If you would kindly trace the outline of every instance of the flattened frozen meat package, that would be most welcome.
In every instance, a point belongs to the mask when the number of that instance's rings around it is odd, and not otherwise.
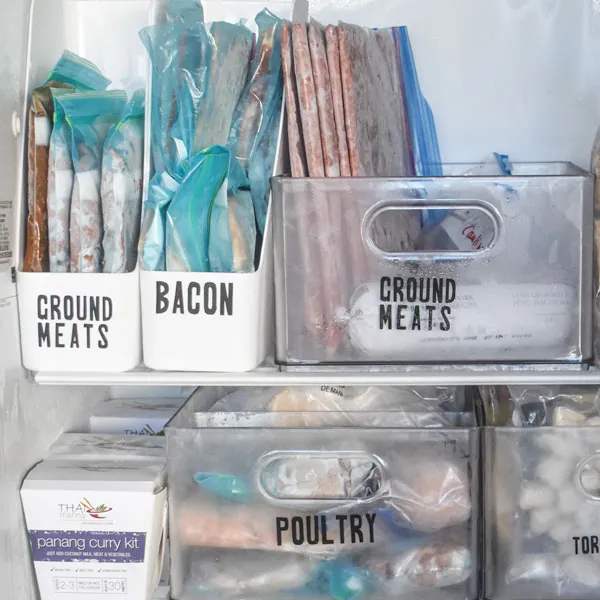
[[[308,35],[312,66],[318,110],[325,173],[325,177],[340,177],[340,161],[336,126],[335,122],[333,98],[327,58],[325,35],[325,28],[312,18],[308,27]]]
[[[321,178],[325,176],[321,135],[315,85],[312,66],[306,24],[294,23],[292,37],[293,47],[293,55],[300,108],[301,119],[309,176]]]
[[[199,152],[214,145],[226,146],[235,110],[247,79],[253,43],[253,34],[247,27],[223,22],[215,22],[209,28],[214,43],[209,68],[208,82],[202,103],[202,107],[197,125],[194,152]]]
[[[282,58],[284,78],[288,133],[291,173],[293,177],[307,177],[307,170],[306,155],[302,133],[298,94],[294,68],[292,40],[292,23],[284,22],[282,29]]]
[[[133,95],[119,120],[109,131],[103,150],[102,166],[101,196],[104,233],[103,238],[103,272],[108,273],[122,273],[134,271],[137,261],[137,246],[139,237],[142,196],[142,183],[144,128],[144,104],[145,94],[143,90],[138,90]]]
[[[391,30],[374,30],[358,26],[342,23],[338,26],[346,126],[352,175],[356,177],[402,177],[411,175],[410,155],[407,133],[404,129],[405,124],[398,52]]]
[[[71,204],[70,229],[70,271],[74,273],[97,273],[101,271],[102,261],[102,240],[103,232],[100,188],[101,182],[102,152],[105,139],[111,126],[116,122],[124,108],[127,100],[125,92],[119,91],[76,93],[56,100],[62,105],[71,126],[72,140],[72,155],[75,174]]]
[[[255,20],[259,30],[255,53],[248,74],[248,79],[235,112],[229,138],[229,147],[233,155],[247,172],[258,225],[261,235],[264,231],[269,199],[269,183],[274,170],[277,143],[279,138],[281,110],[283,101],[283,80],[281,46],[283,21],[266,9],[258,13]]]
[[[344,112],[344,105],[341,72],[339,43],[337,27],[329,24],[326,29],[326,46],[329,76],[331,84],[333,107],[334,112],[340,162],[340,174],[344,177],[351,177],[351,171],[348,150]]]

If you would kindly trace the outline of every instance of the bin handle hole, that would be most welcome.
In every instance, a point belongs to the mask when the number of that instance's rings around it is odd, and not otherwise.
[[[502,219],[496,208],[487,202],[480,200],[438,200],[434,202],[422,199],[406,199],[380,202],[367,211],[363,218],[361,232],[363,241],[368,249],[379,258],[395,262],[399,261],[454,260],[479,258],[489,253],[499,240],[502,229]],[[429,240],[421,228],[419,241],[415,240],[417,248],[408,247],[408,236],[396,235],[399,229],[407,229],[411,227],[410,219],[419,220],[418,227],[422,224],[425,211],[432,213],[436,211],[444,211],[444,217],[450,218],[445,231],[450,232],[449,237],[457,246],[456,250],[435,247],[435,240]],[[398,219],[398,214],[403,212],[409,221]]]
[[[600,451],[585,458],[578,464],[576,474],[576,481],[580,489],[585,496],[595,502],[600,502]]]
[[[331,502],[336,503],[352,500],[370,501],[380,496],[384,489],[384,469],[379,459],[365,452],[339,451],[275,451],[263,455],[256,464],[255,471],[256,487],[262,495],[272,502],[297,503]]]

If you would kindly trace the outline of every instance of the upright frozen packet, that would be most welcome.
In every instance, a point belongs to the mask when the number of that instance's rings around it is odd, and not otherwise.
[[[74,177],[73,163],[71,155],[71,132],[62,105],[55,99],[75,92],[71,89],[61,88],[52,88],[52,94],[54,101],[54,122],[50,141],[49,154],[47,204],[48,218],[49,271],[55,273],[65,273],[69,271],[70,257],[69,242],[70,244],[69,230],[71,199]]]
[[[143,269],[149,271],[166,271],[166,214],[171,201],[181,182],[180,178],[172,177],[166,170],[156,173],[150,182],[148,190],[148,195],[144,205],[144,213],[140,238],[139,250]]]
[[[124,91],[107,91],[76,94],[56,99],[61,103],[71,129],[72,139],[72,155],[75,174],[71,203],[70,228],[70,271],[76,273],[98,273],[101,269],[102,247],[102,214],[100,190],[103,145],[109,130],[119,117],[128,99]]]
[[[104,230],[103,245],[103,272],[108,273],[122,273],[134,271],[137,260],[137,245],[139,236],[142,196],[145,94],[143,90],[138,90],[133,95],[119,120],[110,130],[105,141],[102,158],[101,200]]]
[[[32,103],[28,116],[28,203],[27,240],[23,270],[31,272],[43,272],[49,270],[48,219],[48,210],[47,203],[49,158],[53,111],[51,88],[62,88],[88,90],[104,90],[111,82],[103,77],[98,68],[90,62],[69,51],[64,51],[61,57],[44,83],[32,91]]]
[[[268,183],[273,173],[275,158],[275,150],[279,134],[279,118],[273,118],[280,112],[283,95],[282,40],[283,21],[266,9],[256,16],[259,33],[256,51],[249,71],[248,80],[235,113],[228,144],[234,156],[248,173],[256,217],[260,232],[264,232],[268,202]]]
[[[151,107],[151,145],[154,167],[157,172],[167,169],[173,173],[177,163],[177,150],[170,133],[177,118],[177,79],[178,59],[180,50],[178,37],[176,33],[176,25],[172,23],[163,23],[142,29],[139,34],[142,41],[147,50],[152,66]]]
[[[246,26],[222,22],[215,22],[210,27],[210,33],[214,44],[208,74],[208,82],[202,107],[196,127],[194,149],[195,153],[215,145],[226,146],[234,114],[247,79],[254,38],[252,33]]]

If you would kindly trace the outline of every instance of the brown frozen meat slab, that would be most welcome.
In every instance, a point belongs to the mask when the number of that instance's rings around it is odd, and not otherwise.
[[[325,174],[317,101],[306,25],[298,23],[293,25],[292,39],[294,63],[300,108],[302,130],[307,160],[308,173],[310,177],[322,178]]]
[[[340,177],[340,162],[336,127],[333,106],[333,100],[327,57],[325,35],[325,27],[312,18],[308,28],[308,35],[314,81],[315,85],[323,154],[325,177]]]
[[[346,127],[352,175],[356,177],[404,177],[412,175],[408,137],[405,128],[403,93],[400,78],[400,67],[397,49],[392,31],[388,29],[376,31],[358,26],[341,23],[338,27]],[[395,252],[414,250],[421,229],[420,216],[414,211],[393,211],[384,222],[381,218],[372,233],[374,243],[380,248],[391,249]]]
[[[342,84],[340,66],[340,54],[337,27],[329,24],[326,29],[326,46],[329,74],[331,85],[333,108],[337,133],[338,149],[340,164],[340,175],[343,177],[350,177],[351,173],[348,150],[344,112],[344,106]]]
[[[290,162],[292,177],[307,177],[307,171],[306,157],[301,128],[301,120],[298,99],[298,93],[294,69],[292,39],[292,24],[288,22],[284,22],[282,29],[282,58],[287,117]]]
[[[359,26],[340,23],[338,28],[346,127],[352,176],[390,177],[410,175],[408,142],[404,127],[402,95],[396,46],[391,30],[376,31]]]

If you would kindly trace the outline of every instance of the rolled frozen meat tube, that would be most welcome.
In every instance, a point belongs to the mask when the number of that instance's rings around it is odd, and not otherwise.
[[[284,555],[261,551],[224,550],[201,558],[192,556],[191,573],[187,586],[189,591],[209,591],[234,594],[266,594],[300,589],[309,582],[317,562],[310,557],[294,554]]]
[[[335,521],[330,520],[326,515],[314,514],[304,514],[300,511],[266,505],[249,505],[218,501],[203,496],[187,501],[178,512],[176,525],[178,541],[186,546],[212,548],[223,548],[247,550],[259,550],[296,553],[325,558],[335,556],[347,548],[340,539],[340,535],[345,535],[346,530]]]
[[[442,542],[434,542],[433,544],[421,546],[395,556],[369,556],[360,561],[361,565],[377,576],[384,592],[395,595],[409,591],[422,591],[447,587],[464,583],[471,576],[472,570],[471,553],[468,548],[457,544]]]
[[[395,510],[397,518],[414,529],[428,534],[465,523],[470,519],[472,506],[467,465],[463,462],[436,457],[408,461],[403,457],[398,457],[390,466],[389,496],[385,502]]]

